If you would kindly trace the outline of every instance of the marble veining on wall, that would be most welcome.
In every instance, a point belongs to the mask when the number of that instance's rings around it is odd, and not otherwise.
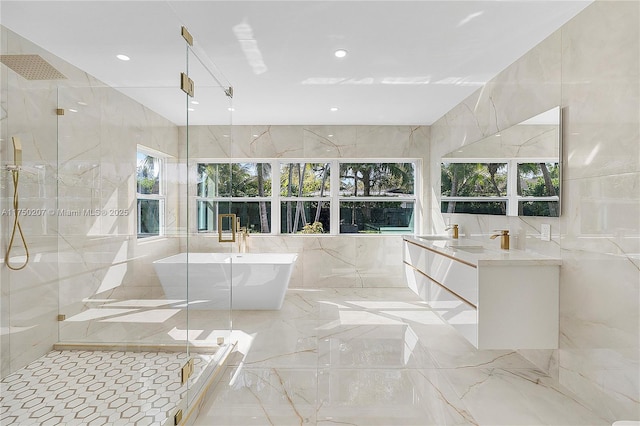
[[[403,158],[420,159],[423,164],[428,164],[429,127],[423,126],[280,126],[190,126],[188,141],[190,159],[258,159],[262,158],[295,159],[351,158],[366,159]],[[249,236],[248,243],[250,251],[265,252],[285,251],[299,253],[291,282],[292,287],[402,287],[401,236],[361,236],[295,236],[277,235],[272,236]],[[189,242],[189,250],[196,251],[207,250],[220,251],[224,250],[210,235],[193,235]],[[430,198],[426,183],[429,174],[423,174],[419,187],[423,189],[421,202],[415,208],[423,214]],[[186,128],[180,128],[180,141],[184,146],[187,142]]]
[[[46,212],[42,215],[25,216],[21,222],[32,256],[25,270],[10,271],[2,265],[2,295],[1,372],[3,377],[46,353],[58,341],[83,340],[106,325],[97,321],[82,327],[64,328],[57,320],[58,314],[72,316],[90,309],[95,299],[153,297],[162,297],[159,283],[149,279],[146,256],[161,256],[177,250],[180,241],[168,238],[143,249],[137,243],[135,178],[136,174],[136,145],[140,144],[178,158],[177,126],[78,69],[2,27],[3,53],[38,53],[68,78],[57,81],[28,81],[3,66],[2,105],[2,158],[8,158],[10,136],[20,136],[23,147],[23,169],[19,182],[20,208]],[[176,235],[178,190],[171,190],[166,202],[166,213],[169,235]],[[2,209],[10,209],[13,192],[3,174]],[[135,337],[111,332],[112,339],[135,341]],[[8,215],[2,215],[3,236],[11,225]],[[98,215],[86,213],[111,210],[130,213]],[[55,115],[57,107],[66,111],[64,115]],[[22,247],[16,247],[16,256],[22,256]],[[5,252],[7,240],[2,238],[1,247]],[[65,332],[74,329],[73,335]]]
[[[595,2],[434,124],[431,128],[431,156],[435,165],[444,154],[558,105],[563,109],[562,213],[560,218],[515,218],[469,215],[440,215],[437,199],[431,205],[435,232],[443,232],[447,220],[460,224],[462,233],[486,238],[495,229],[511,229],[514,247],[562,258],[560,295],[561,337],[558,351],[521,351],[524,355],[556,378],[609,420],[640,419],[640,276],[639,272],[640,234],[640,143],[640,36],[639,32],[640,6],[639,2]],[[540,226],[543,222],[551,225],[551,242],[540,241]],[[431,184],[434,189],[441,187],[439,173],[432,168]]]

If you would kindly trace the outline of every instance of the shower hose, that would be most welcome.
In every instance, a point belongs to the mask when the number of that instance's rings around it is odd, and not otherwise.
[[[5,263],[8,268],[15,271],[24,269],[29,261],[29,255],[28,246],[23,233],[19,220],[19,201],[18,192],[19,170],[11,170],[13,181],[14,191],[13,202],[14,218],[13,227],[5,259]],[[12,266],[10,263],[10,255],[13,245],[17,229],[19,233],[26,253],[26,258],[23,264],[19,266]]]

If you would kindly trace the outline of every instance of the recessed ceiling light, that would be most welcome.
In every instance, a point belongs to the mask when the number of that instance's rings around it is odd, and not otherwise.
[[[122,54],[119,54],[115,56],[120,60],[125,61],[129,61],[130,59],[131,58],[126,55]]]
[[[334,54],[337,58],[343,58],[347,55],[347,51],[344,49],[339,49],[335,51]]]
[[[331,106],[330,111],[334,112],[338,111],[338,108],[336,107],[332,107]]]

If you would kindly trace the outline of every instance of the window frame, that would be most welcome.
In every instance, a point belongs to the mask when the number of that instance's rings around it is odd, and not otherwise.
[[[245,163],[256,164],[261,163],[266,164],[270,164],[272,170],[271,175],[272,182],[274,181],[274,174],[273,170],[274,164],[273,160],[267,159],[234,159],[221,161],[220,159],[208,159],[196,159],[192,164],[194,172],[196,187],[194,199],[195,199],[195,205],[193,210],[195,214],[195,221],[194,219],[195,228],[194,232],[198,234],[208,234],[217,233],[217,220],[212,221],[216,229],[208,230],[200,230],[198,218],[198,204],[201,202],[226,203],[234,203],[253,202],[258,203],[260,202],[273,203],[273,199],[274,189],[272,184],[271,195],[262,197],[258,196],[253,197],[247,196],[237,197],[239,196],[227,196],[229,197],[220,196],[208,197],[198,195],[197,186],[198,169],[200,164],[234,164]],[[270,205],[271,220],[269,227],[270,233],[251,233],[251,235],[267,235],[274,234],[273,225],[274,220],[273,215],[273,204]]]
[[[337,194],[336,219],[338,230],[337,234],[351,234],[349,233],[340,233],[340,208],[342,204],[351,202],[355,203],[374,202],[398,202],[413,203],[413,226],[411,230],[406,232],[414,234],[419,220],[417,214],[419,210],[418,207],[419,194],[421,194],[419,182],[421,181],[420,177],[422,176],[420,160],[413,158],[407,159],[385,158],[383,159],[341,159],[337,160],[336,168],[339,172],[341,164],[346,163],[375,164],[373,163],[409,163],[413,164],[414,171],[413,194],[405,194],[393,197],[383,196],[366,196],[362,195],[356,196],[349,196]],[[370,234],[357,232],[356,235],[386,235],[383,232]],[[338,181],[336,186],[339,193],[339,182],[340,174],[338,171],[337,176]]]
[[[281,210],[282,203],[287,202],[326,202],[329,206],[330,216],[329,231],[322,234],[306,234],[309,235],[334,235],[335,227],[333,205],[333,198],[335,185],[334,180],[335,160],[327,159],[278,159],[273,170],[277,170],[277,177],[278,186],[277,191],[272,191],[272,195],[275,195],[274,203],[277,202],[272,213],[273,222],[275,222],[274,213],[277,213],[278,235],[306,235],[295,232],[284,232],[281,228],[282,221]],[[282,188],[280,187],[281,175],[281,166],[289,164],[295,164],[298,163],[322,163],[329,164],[330,175],[329,180],[329,193],[322,196],[282,196],[280,193]],[[272,175],[275,183],[276,177]]]
[[[138,144],[136,151],[136,176],[135,183],[136,187],[135,191],[136,195],[136,233],[137,241],[149,241],[153,239],[163,238],[166,234],[165,212],[166,206],[166,178],[167,170],[166,161],[169,156],[165,153]],[[158,179],[158,194],[143,194],[138,191],[137,168],[137,161],[138,153],[158,159],[159,164]],[[140,207],[139,200],[156,200],[159,202],[158,211],[158,235],[141,236],[140,231]]]
[[[263,197],[201,197],[195,190],[193,216],[195,225],[194,234],[205,234],[218,232],[213,230],[198,230],[197,220],[198,216],[197,208],[198,202],[205,201],[218,202],[258,202],[262,201],[270,203],[271,211],[270,232],[250,234],[257,236],[277,235],[284,236],[311,235],[318,236],[327,235],[331,236],[342,235],[394,235],[392,234],[340,233],[340,203],[345,202],[413,202],[413,229],[407,232],[416,233],[421,222],[420,210],[419,206],[422,196],[422,160],[418,158],[360,158],[356,159],[346,158],[333,159],[321,158],[241,158],[225,159],[199,158],[192,160],[191,166],[196,178],[199,164],[269,163],[271,167],[271,195]],[[414,186],[412,195],[400,195],[396,197],[372,196],[340,196],[340,163],[412,163],[414,167]],[[281,166],[296,163],[329,163],[330,170],[329,187],[329,193],[321,197],[317,196],[282,196],[280,192]],[[295,202],[325,202],[329,204],[330,218],[330,231],[322,234],[306,234],[281,232],[281,204],[288,201]]]

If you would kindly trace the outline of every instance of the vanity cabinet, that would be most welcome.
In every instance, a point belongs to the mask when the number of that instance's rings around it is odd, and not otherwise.
[[[496,251],[479,247],[450,247],[445,241],[424,239],[417,237],[405,237],[403,252],[407,285],[426,302],[446,322],[455,328],[478,349],[553,349],[558,347],[559,315],[559,259],[545,258],[518,251]]]

